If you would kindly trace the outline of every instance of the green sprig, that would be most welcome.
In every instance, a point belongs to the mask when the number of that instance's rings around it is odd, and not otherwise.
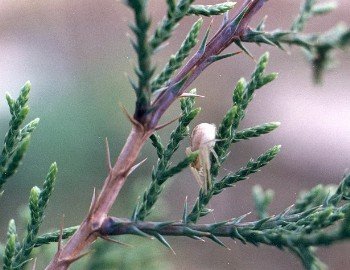
[[[220,15],[230,10],[234,7],[236,3],[234,2],[223,2],[225,3],[221,3],[212,5],[191,5],[189,9],[187,14],[190,15],[200,15],[210,17],[208,16]]]
[[[30,255],[33,249],[36,245],[36,240],[39,230],[41,224],[42,224],[44,216],[44,211],[47,205],[48,201],[53,189],[56,177],[57,171],[57,166],[54,162],[50,167],[49,171],[44,182],[43,189],[37,187],[33,187],[30,193],[29,201],[30,215],[30,220],[27,226],[27,234],[24,239],[22,244],[18,250],[18,251],[13,262],[13,268],[22,268],[30,259]]]
[[[267,123],[248,128],[238,131],[235,133],[231,142],[234,143],[238,142],[242,140],[248,140],[252,138],[258,137],[262,135],[267,134],[271,132],[280,126],[280,122],[269,122],[271,123]]]
[[[199,19],[192,27],[176,54],[171,56],[169,61],[158,76],[152,81],[151,86],[153,92],[160,88],[162,86],[169,80],[176,70],[180,68],[183,64],[183,61],[187,58],[190,53],[191,49],[195,47],[198,42],[198,37],[203,21],[202,19]]]
[[[239,181],[245,180],[246,179],[248,175],[259,171],[260,168],[266,165],[279,153],[281,146],[277,145],[267,151],[256,159],[256,161],[252,159],[247,163],[247,165],[236,172],[235,173],[231,173],[226,176],[220,181],[215,184],[214,189],[214,194],[218,194],[218,193],[222,192],[222,190],[233,185]]]
[[[5,136],[3,149],[2,149],[0,157],[0,191],[7,179],[15,173],[28,147],[30,136],[37,126],[39,121],[39,119],[34,120],[21,129],[21,126],[25,120],[29,112],[28,102],[29,94],[31,87],[30,83],[26,81],[26,84],[22,88],[20,92],[19,97],[15,100],[11,98],[9,94],[6,95],[7,102],[10,110],[11,115],[11,119],[9,123],[9,129]]]
[[[293,23],[291,29],[293,31],[298,32],[302,31],[307,22],[313,15],[313,8],[317,0],[305,0],[305,2],[301,5],[299,14]]]
[[[127,0],[127,3],[134,12],[135,20],[135,25],[131,27],[136,37],[136,42],[132,42],[135,51],[136,51],[138,58],[138,65],[136,69],[135,67],[135,72],[138,77],[138,85],[131,83],[134,89],[136,94],[136,105],[135,118],[139,119],[147,113],[150,105],[151,92],[150,85],[150,80],[154,72],[154,68],[152,68],[151,61],[151,49],[148,42],[148,38],[147,34],[150,26],[150,20],[147,15],[146,10],[147,1],[141,0]]]
[[[166,17],[164,17],[162,21],[151,38],[149,44],[153,51],[154,51],[163,43],[170,38],[173,31],[176,27],[178,23],[183,17],[187,15],[189,9],[191,4],[195,1],[193,0],[180,0],[174,9],[172,4],[168,5],[170,8]],[[170,9],[171,11],[170,13],[169,11]]]
[[[211,168],[210,172],[213,178],[217,176],[222,163],[227,157],[229,148],[231,144],[233,133],[232,126],[236,117],[237,117],[238,110],[237,106],[233,106],[226,114],[223,119],[219,127],[216,137],[217,141],[214,147],[214,151],[218,157],[212,156],[211,161]]]
[[[12,219],[11,219],[8,226],[7,239],[6,247],[5,248],[3,259],[3,269],[6,270],[13,269],[12,266],[13,259],[16,251],[17,239],[17,235],[15,221]]]
[[[79,227],[80,226],[74,226],[72,227],[66,228],[61,231],[62,230],[53,231],[55,232],[46,233],[37,237],[35,240],[34,247],[38,247],[52,243],[58,242],[61,234],[62,239],[66,239],[73,235]]]

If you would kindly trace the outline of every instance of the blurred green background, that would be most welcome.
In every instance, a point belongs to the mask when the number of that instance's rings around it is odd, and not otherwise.
[[[132,20],[132,14],[121,1],[110,0],[98,1],[87,0],[31,1],[0,0],[0,95],[0,124],[1,136],[5,135],[9,118],[5,97],[6,90],[15,98],[26,79],[32,82],[30,118],[41,117],[40,125],[33,135],[30,148],[17,175],[8,182],[1,200],[0,217],[0,242],[5,241],[8,219],[17,218],[19,234],[25,231],[25,224],[19,222],[19,206],[26,204],[32,186],[41,184],[52,161],[57,161],[59,168],[58,182],[48,208],[43,230],[59,227],[63,213],[66,226],[77,225],[86,215],[94,186],[99,189],[106,174],[104,137],[109,138],[113,161],[123,145],[131,126],[119,108],[118,101],[133,113],[134,96],[125,74],[132,74],[136,59],[129,42],[130,31],[127,26]],[[225,192],[211,203],[217,221],[246,213],[252,210],[251,186],[258,183],[265,188],[273,188],[276,192],[276,198],[271,207],[271,213],[277,212],[292,204],[299,191],[310,188],[319,183],[327,184],[339,182],[346,168],[350,166],[350,53],[339,53],[338,57],[340,61],[336,69],[327,73],[323,86],[315,86],[311,79],[311,70],[300,51],[290,48],[290,54],[265,46],[261,48],[254,45],[249,47],[257,59],[267,49],[272,53],[268,70],[280,72],[278,80],[259,91],[248,111],[243,127],[271,121],[282,121],[281,127],[271,134],[251,141],[239,143],[233,147],[231,157],[224,166],[228,170],[234,170],[240,167],[251,157],[255,157],[275,144],[283,144],[282,152],[272,163],[250,179]],[[168,239],[178,255],[174,255],[159,244],[152,244],[162,249],[161,254],[176,269],[301,269],[299,262],[290,254],[271,247],[258,248],[228,240],[231,252],[209,242],[203,243],[184,238]],[[242,76],[249,76],[254,67],[254,61],[242,54],[232,59],[228,59],[210,67],[193,85],[206,98],[198,101],[203,110],[196,122],[218,123],[231,104],[231,93],[236,82]],[[130,177],[112,213],[119,216],[130,216],[135,202],[150,180],[150,172],[157,156],[149,143],[141,153],[140,159],[148,158],[147,162]],[[166,219],[180,219],[183,202],[187,195],[192,203],[197,194],[197,186],[190,173],[188,170],[171,181],[164,191],[164,203],[158,204],[156,209],[167,213]],[[269,1],[256,18],[256,23],[263,15],[268,14],[267,28],[289,27],[299,8],[300,1],[285,0],[281,1]],[[339,9],[330,16],[313,19],[306,31],[325,31],[339,21],[349,23],[350,1],[339,0]],[[320,249],[321,258],[330,265],[330,269],[347,269],[350,264],[348,251],[350,244],[338,244],[328,249]],[[175,52],[195,18],[189,17],[181,24],[167,47],[157,55],[155,62],[161,68],[171,54]],[[152,0],[149,7],[155,24],[165,12],[164,1]],[[162,121],[173,119],[178,111],[178,104],[174,104]],[[161,132],[165,142],[172,127],[168,127]],[[220,18],[215,18],[213,30],[220,26]],[[196,1],[200,3],[210,4],[215,1]],[[213,221],[214,216],[210,216],[203,221]],[[184,154],[181,149],[177,157],[182,158]],[[189,143],[185,139],[183,148]],[[207,26],[211,19],[206,19]]]

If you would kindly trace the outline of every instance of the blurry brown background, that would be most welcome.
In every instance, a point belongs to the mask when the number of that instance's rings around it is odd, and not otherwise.
[[[4,96],[7,90],[15,97],[26,80],[31,80],[33,87],[31,98],[31,118],[40,117],[42,122],[33,137],[30,149],[18,174],[5,186],[6,190],[1,200],[0,216],[1,242],[4,241],[6,226],[10,218],[18,218],[18,205],[26,204],[30,188],[41,183],[51,162],[57,160],[59,167],[58,182],[47,213],[45,228],[57,228],[64,212],[66,226],[79,224],[87,211],[93,187],[99,188],[106,174],[104,147],[104,138],[108,137],[115,157],[122,146],[130,127],[117,105],[120,100],[132,113],[134,104],[134,96],[124,73],[131,74],[136,60],[128,39],[130,32],[128,25],[132,20],[132,14],[121,1],[110,0],[98,1],[87,0],[31,1],[0,0],[0,126],[4,136],[9,116]],[[281,154],[268,166],[248,180],[225,192],[211,203],[217,221],[252,211],[251,186],[258,183],[264,187],[274,189],[276,194],[270,213],[277,213],[294,202],[299,191],[310,188],[319,183],[327,184],[339,182],[346,168],[350,167],[350,53],[338,53],[339,62],[336,69],[327,73],[322,86],[315,86],[311,79],[311,69],[299,50],[292,48],[290,55],[275,48],[252,45],[250,49],[257,58],[267,49],[272,53],[268,71],[279,71],[279,79],[260,90],[249,108],[242,127],[278,120],[283,124],[277,131],[263,137],[234,145],[230,160],[223,166],[228,170],[234,170],[245,164],[250,157],[255,157],[277,143],[283,146]],[[200,243],[184,238],[169,238],[177,255],[167,254],[177,269],[302,269],[299,261],[287,252],[283,252],[271,247],[257,248],[230,240],[226,241],[232,251],[223,249],[211,243]],[[236,82],[242,76],[248,77],[254,67],[254,61],[242,54],[234,58],[226,60],[212,66],[193,84],[206,98],[197,102],[203,110],[196,122],[218,123],[231,104],[231,93]],[[129,216],[137,197],[149,182],[150,171],[155,161],[155,152],[148,144],[139,158],[150,156],[145,165],[131,177],[124,190],[137,189],[135,196],[122,196],[115,207],[114,214]],[[180,176],[172,180],[165,190],[164,195],[169,205],[169,219],[180,219],[183,202],[187,195],[193,201],[197,193],[197,185],[187,170]],[[293,0],[275,1],[270,0],[256,18],[255,23],[264,15],[268,15],[267,28],[289,27],[301,3]],[[340,0],[338,9],[329,16],[313,19],[306,31],[325,31],[340,20],[350,25],[350,1]],[[350,267],[349,244],[338,244],[328,249],[320,248],[321,259],[330,265],[330,269],[346,269]],[[178,28],[168,47],[157,55],[156,62],[161,68],[170,54],[175,52],[195,18],[189,16]],[[149,7],[155,24],[165,12],[164,1],[152,0]],[[164,120],[173,118],[178,110],[175,104]],[[220,17],[214,20],[214,30],[220,23]],[[170,127],[161,133],[166,137],[170,131]],[[196,1],[200,3],[210,4],[217,1]],[[21,234],[25,228],[23,224],[18,226]],[[214,220],[212,215],[203,221]],[[206,26],[211,19],[206,19]]]

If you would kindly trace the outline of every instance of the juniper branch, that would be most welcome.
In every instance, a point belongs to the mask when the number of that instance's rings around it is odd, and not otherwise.
[[[152,236],[158,235],[165,236],[184,236],[193,238],[200,237],[206,237],[210,239],[214,236],[217,237],[227,237],[239,240],[244,243],[250,243],[255,245],[262,244],[271,245],[280,248],[305,248],[315,246],[329,245],[335,242],[342,241],[350,237],[350,211],[349,203],[339,208],[334,207],[330,208],[326,207],[322,207],[296,214],[290,214],[291,206],[278,215],[269,217],[251,222],[241,222],[246,215],[226,221],[210,224],[196,224],[180,222],[144,222],[112,217],[107,218],[101,227],[101,235],[117,235],[128,234]],[[340,226],[336,229],[332,231],[323,230],[334,224],[338,220],[341,220]],[[342,213],[340,219],[334,220],[332,214]],[[311,230],[300,230],[302,224],[309,226]],[[323,226],[317,226],[317,222],[326,219]],[[330,212],[331,215],[324,217],[324,212]]]
[[[312,252],[312,247],[331,244],[335,242],[342,241],[350,237],[350,205],[347,195],[350,189],[348,185],[343,183],[350,181],[348,174],[340,184],[338,189],[329,195],[330,197],[339,195],[345,203],[341,206],[329,205],[324,205],[298,213],[294,213],[293,206],[287,208],[279,214],[274,216],[268,216],[252,222],[242,222],[246,215],[226,221],[210,224],[196,224],[185,222],[151,222],[134,221],[126,219],[111,217],[107,218],[101,228],[100,234],[105,235],[115,235],[130,234],[146,236],[158,235],[165,236],[184,236],[193,238],[204,237],[211,239],[214,237],[227,237],[239,240],[244,243],[250,243],[255,245],[262,244],[271,245],[280,248],[286,247],[299,256],[302,249],[305,253],[305,256],[313,256],[314,261],[308,261],[302,257],[303,263],[315,264],[318,260]],[[331,231],[325,229],[340,222],[339,227]]]
[[[158,223],[146,223],[137,218],[140,208],[144,207],[146,215],[151,206],[138,205],[131,220],[106,217],[111,207],[125,182],[129,171],[132,167],[144,143],[155,130],[160,118],[169,107],[204,70],[208,66],[218,60],[227,57],[219,54],[234,42],[242,46],[242,37],[249,32],[248,24],[257,11],[262,7],[266,0],[253,0],[245,2],[232,19],[228,18],[211,40],[207,43],[208,34],[198,51],[183,67],[178,73],[169,80],[161,93],[151,102],[142,102],[147,106],[141,106],[137,103],[134,119],[130,118],[133,124],[133,128],[123,149],[114,167],[110,171],[100,194],[91,208],[88,217],[84,220],[75,234],[55,257],[50,264],[47,269],[66,269],[79,255],[83,248],[88,247],[99,235],[115,234],[115,230],[129,229],[127,233],[145,236],[153,235],[164,244],[169,246],[163,236],[165,228],[178,231],[178,236],[185,233],[191,237],[207,237],[220,244],[217,236],[228,236],[228,228],[232,237],[239,239],[243,242],[273,244],[279,247],[295,245],[299,241],[304,246],[323,244],[339,240],[347,237],[349,219],[347,215],[349,207],[343,206],[338,208],[332,205],[327,205],[290,215],[291,207],[279,215],[254,222],[240,228],[241,223],[242,217],[218,224],[210,224],[210,228],[205,227],[202,231],[197,232],[192,229],[195,224],[166,222]],[[148,43],[147,57],[163,44],[170,36],[177,24],[187,13],[193,1],[189,0],[180,0],[176,6],[173,0],[167,0],[168,8],[167,14]],[[234,105],[242,112],[252,97],[254,90],[260,87],[275,78],[275,74],[264,77],[262,72],[265,67],[262,62],[259,72],[263,75],[256,80],[258,72],[248,84],[243,80],[239,86],[243,95],[239,96],[242,102]],[[247,176],[249,170],[254,171],[254,160],[247,164],[246,170],[242,170],[241,175],[231,175],[224,181],[216,181],[208,194],[201,193],[200,197],[207,194],[214,195],[214,191],[218,193],[235,182],[242,180]],[[163,148],[154,136],[158,156],[167,162],[162,165],[164,171],[169,169],[168,161],[178,146],[178,142],[168,151],[168,147]],[[222,130],[225,136],[232,135],[236,130],[239,122],[244,116],[244,111],[232,120],[231,130]],[[321,229],[326,227],[343,218],[343,225],[338,232],[324,233]],[[202,215],[210,210],[203,208],[207,201],[203,201],[196,211]],[[142,9],[143,22],[147,21],[144,5]],[[150,194],[157,195],[159,190],[155,189],[144,194]],[[152,70],[149,62],[144,70]],[[129,6],[132,1],[138,5],[142,2],[128,0]],[[146,195],[144,202],[151,201]],[[306,229],[296,231],[301,226]],[[141,44],[145,44],[143,35]],[[152,226],[157,226],[156,230],[152,230]],[[146,97],[150,99],[148,93]],[[198,219],[197,214],[194,219]]]

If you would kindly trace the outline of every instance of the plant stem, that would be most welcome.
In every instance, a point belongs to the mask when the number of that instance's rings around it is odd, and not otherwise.
[[[146,130],[140,126],[133,126],[133,127],[123,148],[114,166],[110,171],[105,181],[101,192],[96,200],[93,200],[89,213],[76,232],[63,247],[59,249],[55,256],[45,270],[63,270],[68,268],[71,263],[78,259],[82,251],[84,250],[96,240],[99,235],[98,231],[107,217],[107,215],[125,182],[130,171],[135,162],[138,155],[148,137],[153,133],[153,130]]]

